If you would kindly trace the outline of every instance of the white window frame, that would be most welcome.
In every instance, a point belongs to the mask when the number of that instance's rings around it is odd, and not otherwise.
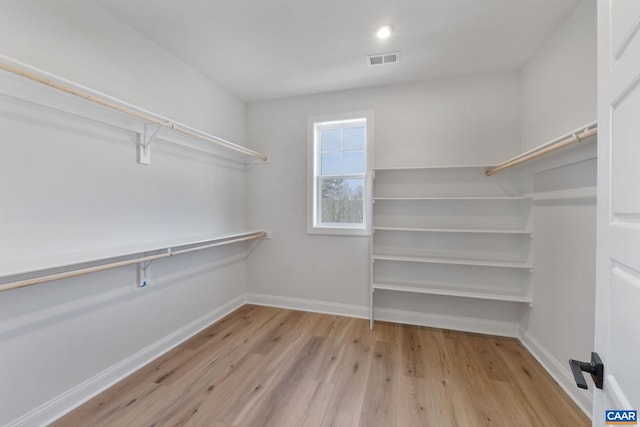
[[[368,111],[344,113],[308,117],[307,124],[307,234],[314,234],[360,236],[371,236],[372,217],[372,174],[374,137],[373,128],[373,111]],[[320,162],[319,149],[318,126],[334,122],[345,122],[366,119],[365,134],[366,163],[364,176],[363,209],[363,224],[355,226],[351,224],[339,225],[341,224],[322,225],[318,221]]]

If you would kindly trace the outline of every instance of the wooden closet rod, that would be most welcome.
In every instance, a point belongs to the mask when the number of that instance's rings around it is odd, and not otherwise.
[[[226,238],[215,239],[196,247],[173,251],[171,248],[166,248],[163,253],[135,258],[116,262],[107,263],[95,266],[82,268],[48,275],[40,276],[8,283],[0,284],[0,292],[68,278],[102,271],[150,261],[214,247],[256,239],[267,237],[267,233],[262,231],[249,233],[232,239]]]
[[[518,165],[559,149],[581,141],[597,134],[597,125],[593,124],[585,128],[578,132],[575,132],[529,151],[514,157],[496,166],[485,171],[485,176],[490,176],[496,173]]]
[[[156,115],[134,106],[87,88],[82,89],[76,85],[65,80],[29,66],[22,64],[0,55],[0,69],[78,97],[94,103],[137,118],[147,123],[152,123],[191,137],[215,144],[239,153],[265,161],[267,160],[267,156],[263,154],[218,137]]]

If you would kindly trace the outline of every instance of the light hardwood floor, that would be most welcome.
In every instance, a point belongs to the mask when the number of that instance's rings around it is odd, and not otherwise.
[[[272,308],[246,305],[62,418],[53,426],[205,426],[209,427],[248,426],[382,426],[510,426],[587,426],[591,423],[516,339],[378,322],[370,332],[367,320]]]

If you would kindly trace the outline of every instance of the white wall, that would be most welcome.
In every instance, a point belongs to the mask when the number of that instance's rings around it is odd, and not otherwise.
[[[208,154],[157,141],[153,143],[152,164],[146,167],[135,163],[135,136],[130,132],[31,107],[0,94],[0,146],[0,240],[3,266],[26,261],[33,262],[63,253],[72,254],[148,242],[240,230],[246,227],[245,173],[228,162]],[[16,420],[39,426],[160,353],[242,302],[245,290],[245,246],[236,245],[153,262],[151,286],[137,290],[134,266],[1,293],[0,305],[0,426]],[[185,123],[243,144],[245,135],[245,107],[243,102],[151,43],[89,1],[4,1],[0,18],[0,53],[33,65]],[[2,74],[1,87],[10,79]]]
[[[494,163],[519,152],[520,118],[520,83],[518,73],[499,74],[419,83],[288,99],[250,104],[248,114],[248,132],[252,148],[269,153],[270,162],[255,168],[250,172],[248,186],[250,225],[273,231],[273,239],[259,246],[248,261],[248,291],[254,301],[367,316],[369,301],[369,238],[306,235],[306,125],[308,116],[355,111],[372,110],[374,114],[375,154],[374,166],[383,167]],[[405,311],[503,319],[514,322],[519,319],[519,308],[509,304],[484,304],[480,311],[472,301],[449,298],[408,295],[382,295],[376,299],[380,307]]]
[[[532,283],[534,305],[522,323],[523,340],[588,413],[591,409],[590,396],[576,388],[568,367],[568,358],[588,360],[593,347],[595,288],[595,235],[596,197],[575,198],[586,192],[595,196],[596,164],[592,158],[595,152],[592,145],[573,158],[581,162],[545,171],[546,160],[535,166],[534,185],[537,193],[557,192],[567,197],[552,201],[540,201],[534,205],[532,219],[535,232],[533,249],[534,267]],[[596,120],[596,1],[585,0],[576,9],[566,22],[539,50],[522,71],[523,97],[523,123],[522,132],[523,150],[527,150]]]
[[[526,151],[582,126],[596,120],[596,34],[595,22],[596,18],[595,0],[583,0],[569,18],[537,52],[522,70],[522,149]]]
[[[51,2],[40,0],[9,0],[2,3],[2,25],[0,29],[0,53],[123,100],[225,138],[242,143],[245,138],[245,105],[240,99],[209,80],[93,3],[79,0],[58,0]]]

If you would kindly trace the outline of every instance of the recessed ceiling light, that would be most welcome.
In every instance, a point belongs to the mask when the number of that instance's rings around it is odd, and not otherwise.
[[[392,28],[388,25],[384,25],[384,26],[379,27],[376,33],[377,38],[381,39],[382,40],[389,38],[392,32]]]

